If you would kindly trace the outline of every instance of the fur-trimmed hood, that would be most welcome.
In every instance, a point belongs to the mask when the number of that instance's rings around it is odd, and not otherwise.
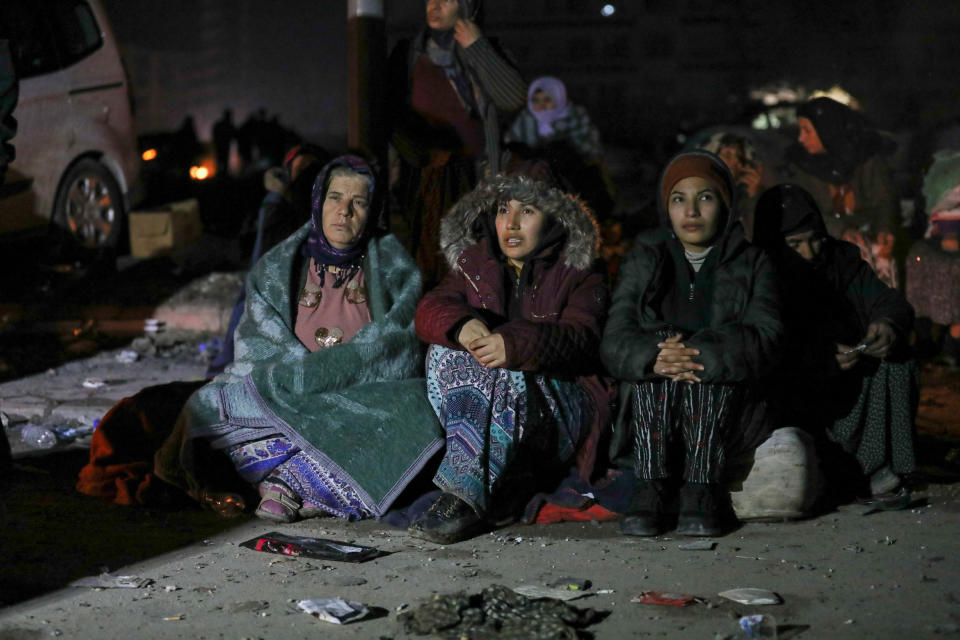
[[[588,270],[598,256],[599,242],[599,230],[592,211],[580,198],[525,176],[497,176],[493,179],[481,182],[475,189],[461,198],[441,220],[440,237],[440,247],[448,264],[453,269],[457,268],[457,260],[465,250],[481,241],[485,236],[483,217],[495,212],[499,202],[511,199],[527,200],[515,197],[517,193],[529,193],[535,197],[528,203],[536,206],[562,226],[565,232],[560,248],[560,254],[566,267]]]

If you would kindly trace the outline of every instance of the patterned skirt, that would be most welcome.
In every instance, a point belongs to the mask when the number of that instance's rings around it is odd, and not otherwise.
[[[237,445],[227,452],[242,479],[256,485],[269,475],[280,479],[298,494],[304,502],[310,503],[335,516],[349,520],[358,520],[373,516],[352,486],[338,477],[318,461],[311,458],[286,437],[279,436]]]
[[[575,453],[580,434],[592,418],[592,403],[587,394],[575,381],[554,379],[547,376],[498,368],[489,369],[480,364],[467,352],[431,345],[426,356],[428,397],[446,433],[446,452],[433,481],[438,487],[461,498],[481,513],[500,510],[496,502],[509,494],[510,507],[563,477],[566,463]]]
[[[915,441],[914,418],[918,402],[919,384],[919,372],[913,360],[903,363],[882,361],[872,374],[861,376],[856,397],[847,413],[835,421],[827,431],[828,438],[856,457],[864,474],[868,475],[887,465],[896,474],[911,473],[915,467]]]

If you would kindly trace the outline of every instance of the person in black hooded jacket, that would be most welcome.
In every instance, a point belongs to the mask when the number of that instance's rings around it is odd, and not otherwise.
[[[620,380],[621,412],[614,430],[611,457],[622,467],[633,467],[639,482],[620,531],[629,535],[656,535],[665,529],[670,487],[681,479],[677,533],[684,535],[720,535],[732,517],[722,485],[725,460],[759,445],[769,432],[762,378],[776,366],[781,328],[775,279],[768,257],[745,241],[743,230],[735,215],[735,188],[729,171],[720,159],[707,151],[690,151],[677,156],[667,165],[660,182],[660,229],[642,235],[621,268],[601,346],[601,355],[610,373]]]
[[[900,292],[885,285],[861,257],[857,246],[830,237],[814,198],[799,185],[783,184],[764,192],[757,204],[754,242],[769,253],[776,266],[784,304],[785,346],[783,364],[776,377],[775,403],[784,423],[803,428],[813,435],[827,459],[827,477],[835,491],[865,495],[869,478],[869,491],[881,506],[906,506],[910,498],[900,478],[914,469],[914,425],[918,388],[918,372],[908,351],[907,338],[914,319],[913,309]],[[852,485],[843,459],[855,458]]]

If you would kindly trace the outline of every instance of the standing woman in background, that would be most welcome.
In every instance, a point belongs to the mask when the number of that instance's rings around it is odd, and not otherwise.
[[[401,212],[410,224],[409,246],[424,277],[427,289],[439,281],[446,269],[439,247],[440,219],[459,198],[474,187],[484,171],[495,175],[499,169],[501,119],[508,118],[524,105],[526,86],[516,68],[494,41],[487,39],[474,21],[481,0],[427,0],[425,4],[427,26],[412,40],[400,41],[391,54],[389,66],[389,101],[396,115],[392,127],[391,145],[399,163],[399,173],[394,190]]]

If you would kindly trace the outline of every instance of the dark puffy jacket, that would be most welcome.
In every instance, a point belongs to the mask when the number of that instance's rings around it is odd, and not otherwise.
[[[763,377],[773,371],[778,363],[782,323],[780,318],[778,288],[771,261],[761,250],[747,243],[740,222],[731,215],[699,273],[693,278],[684,258],[682,245],[672,232],[665,205],[660,203],[661,228],[639,236],[636,247],[622,263],[601,345],[601,355],[609,373],[627,383],[661,378],[652,370],[664,331],[677,331],[676,319],[668,317],[656,305],[667,294],[681,291],[695,309],[692,314],[702,319],[700,326],[684,332],[683,344],[701,351],[693,360],[704,365],[704,370],[696,375],[705,383],[747,383],[748,397],[742,408],[740,433],[730,441],[733,451],[757,446],[769,432]],[[627,446],[629,438],[623,423],[617,426],[614,447]],[[734,193],[731,179],[730,192]]]

